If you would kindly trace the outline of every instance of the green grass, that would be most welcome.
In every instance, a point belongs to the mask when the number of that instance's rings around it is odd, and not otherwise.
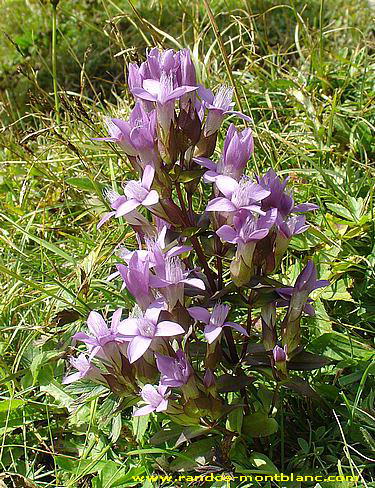
[[[94,487],[134,486],[132,475],[153,473],[155,466],[177,465],[182,453],[190,459],[197,455],[185,444],[175,448],[173,440],[154,446],[157,450],[127,456],[127,452],[150,448],[149,440],[159,428],[132,420],[127,410],[118,414],[116,402],[99,390],[91,391],[82,386],[61,387],[61,380],[71,348],[71,336],[83,323],[89,310],[132,306],[116,284],[105,282],[115,263],[113,252],[119,242],[135,243],[129,229],[110,222],[99,232],[95,227],[104,208],[102,186],[119,187],[130,171],[126,158],[112,147],[91,143],[90,138],[104,133],[102,118],[105,114],[128,115],[132,101],[124,83],[126,63],[143,58],[145,46],[191,47],[203,82],[214,87],[233,78],[244,111],[252,116],[256,152],[250,170],[264,171],[271,167],[285,175],[289,173],[297,202],[310,201],[320,204],[308,236],[295,239],[282,269],[291,282],[298,272],[294,257],[315,256],[321,278],[329,278],[333,284],[316,298],[317,317],[304,319],[304,336],[310,351],[327,355],[334,364],[306,375],[322,399],[318,403],[287,390],[283,391],[283,408],[276,415],[283,430],[255,445],[239,437],[232,445],[230,460],[244,470],[254,469],[247,459],[253,450],[266,454],[281,471],[360,475],[362,486],[374,486],[375,411],[374,407],[375,257],[374,190],[375,177],[374,42],[371,20],[373,13],[364,1],[333,0],[302,2],[211,0],[220,37],[216,37],[203,2],[157,1],[146,7],[143,2],[134,3],[134,10],[127,1],[61,2],[58,7],[57,74],[60,102],[60,124],[56,124],[51,55],[51,4],[5,0],[0,7],[0,27],[7,35],[0,49],[0,111],[3,122],[0,132],[0,250],[0,468],[7,486]],[[253,394],[269,384],[258,374]],[[223,45],[231,73],[223,60]]]

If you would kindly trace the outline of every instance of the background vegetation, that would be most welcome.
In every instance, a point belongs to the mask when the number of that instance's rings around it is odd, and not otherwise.
[[[97,232],[98,217],[105,209],[101,189],[106,185],[118,187],[129,169],[125,157],[110,146],[94,144],[89,139],[104,133],[102,115],[115,114],[125,118],[131,106],[124,82],[127,62],[143,59],[146,46],[191,47],[202,80],[213,88],[231,80],[203,2],[175,0],[133,3],[122,0],[62,0],[58,6],[57,67],[60,107],[60,124],[55,114],[51,68],[51,4],[34,0],[4,0],[0,7],[0,115],[0,243],[0,467],[0,485],[34,487],[117,487],[136,486],[131,476],[151,473],[157,469],[191,469],[206,462],[228,472],[256,473],[263,455],[263,470],[359,475],[362,486],[374,486],[373,475],[375,442],[374,379],[375,284],[374,161],[374,40],[371,8],[364,0],[285,0],[211,0],[211,5],[244,111],[253,117],[256,153],[251,169],[265,171],[271,166],[283,175],[290,175],[298,201],[313,201],[321,205],[309,233],[293,240],[293,255],[318,257],[320,278],[329,278],[333,284],[316,297],[317,316],[304,321],[305,340],[310,351],[329,356],[334,364],[305,375],[320,397],[319,401],[284,391],[283,408],[278,411],[279,432],[256,443],[239,435],[230,448],[215,444],[215,436],[204,436],[191,448],[188,442],[176,443],[176,436],[155,437],[156,426],[120,412],[111,397],[104,402],[82,386],[61,387],[61,381],[71,349],[70,337],[84,321],[90,309],[130,307],[129,299],[120,293],[117,285],[105,281],[114,264],[113,251],[120,241],[132,246],[131,234],[113,222]],[[259,376],[253,386],[261,402],[268,402],[265,379]],[[287,257],[282,265],[291,282],[299,271]],[[233,424],[240,433],[242,419],[232,419]],[[249,458],[246,448],[261,454]]]

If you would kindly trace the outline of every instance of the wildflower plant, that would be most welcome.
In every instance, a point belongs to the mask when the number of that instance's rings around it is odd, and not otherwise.
[[[240,129],[231,123],[225,136],[222,154],[216,157],[215,147],[225,117],[235,116],[241,124],[249,124],[250,117],[233,110],[232,89],[222,85],[215,93],[198,83],[194,65],[187,49],[161,51],[155,48],[149,51],[145,63],[129,65],[128,85],[135,102],[129,121],[106,119],[109,136],[94,139],[116,143],[125,153],[138,177],[123,183],[123,193],[105,192],[111,211],[103,216],[98,225],[99,229],[111,218],[123,218],[115,224],[129,226],[134,230],[138,248],[133,251],[121,247],[114,277],[132,295],[136,304],[132,311],[115,310],[108,325],[99,311],[92,311],[87,320],[88,331],[75,333],[74,339],[79,346],[79,356],[70,363],[78,372],[68,372],[63,383],[85,380],[103,385],[119,398],[134,416],[160,415],[185,426],[199,425],[226,433],[229,425],[224,422],[235,408],[243,410],[246,429],[259,418],[253,389],[248,388],[256,376],[263,374],[278,386],[299,389],[303,380],[294,371],[313,368],[324,363],[305,351],[301,331],[301,321],[304,315],[314,313],[310,292],[329,283],[318,279],[314,261],[308,260],[293,286],[281,274],[281,264],[292,237],[309,230],[305,215],[319,208],[313,203],[296,203],[288,186],[288,178],[282,179],[271,169],[258,176],[247,170],[255,146],[251,128]],[[265,421],[264,432],[258,424],[255,436],[268,435],[268,425]],[[232,406],[233,392],[239,392],[242,402]]]

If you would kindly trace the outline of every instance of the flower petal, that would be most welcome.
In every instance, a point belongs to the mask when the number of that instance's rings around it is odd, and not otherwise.
[[[196,307],[191,307],[187,309],[187,311],[191,317],[198,321],[208,324],[210,320],[211,315],[207,309],[203,308],[204,307],[194,306]]]
[[[132,339],[133,340],[129,343],[127,351],[129,362],[133,363],[141,357],[142,357],[149,347],[153,339],[147,337],[141,336],[137,336]]]
[[[134,87],[132,90],[132,94],[137,97],[141,98],[143,100],[154,102],[157,100],[157,97],[156,97],[148,92],[142,88],[138,87]]]
[[[236,242],[237,234],[235,230],[231,227],[228,225],[222,225],[216,232],[216,233],[220,238],[221,239],[226,242],[234,243]]]
[[[131,338],[137,335],[138,335],[138,319],[136,318],[128,318],[120,322],[117,328],[118,333],[127,337]]]
[[[106,213],[101,219],[97,225],[97,229],[100,229],[103,224],[108,221],[111,217],[115,215],[116,213],[115,211],[111,211],[111,212]]]
[[[87,322],[88,327],[91,333],[96,337],[104,336],[108,334],[109,333],[107,325],[102,316],[98,312],[94,311],[92,311],[89,315]]]
[[[246,330],[245,328],[238,324],[231,322],[226,322],[222,325],[225,326],[227,326],[233,328],[242,334],[248,337],[249,335]]]
[[[183,334],[185,334],[185,330],[178,324],[174,322],[170,321],[163,321],[156,325],[156,331],[155,336],[158,337],[168,337]]]
[[[147,165],[144,169],[142,179],[142,185],[145,189],[149,190],[150,189],[154,178],[155,172],[155,170],[153,166],[151,165]]]
[[[133,416],[141,416],[149,414],[155,411],[155,407],[154,407],[150,405],[146,405],[138,409],[133,412]]]
[[[225,198],[221,197],[217,197],[210,201],[206,207],[206,211],[232,212],[237,211],[237,207],[229,200]]]
[[[163,399],[155,410],[157,412],[159,412],[167,410],[168,406],[168,401],[167,399]]]
[[[183,283],[192,286],[201,290],[205,290],[206,289],[203,280],[196,278],[187,278],[180,281]]]
[[[142,205],[148,207],[146,206],[151,206],[157,204],[159,200],[159,195],[157,191],[155,190],[151,190],[146,197],[142,202]]]
[[[215,183],[219,190],[224,194],[226,198],[230,199],[234,191],[238,188],[239,184],[238,183],[235,179],[228,176],[220,175],[216,178]]]
[[[219,337],[222,331],[222,327],[218,327],[210,325],[209,325],[205,327],[204,332],[205,337],[208,343],[211,344]]]
[[[213,161],[208,158],[204,157],[197,157],[193,158],[193,161],[202,166],[205,167],[210,170],[214,171],[217,169],[217,165]]]
[[[129,213],[138,207],[141,204],[135,199],[130,199],[120,205],[116,212],[116,217],[120,217],[125,215]]]

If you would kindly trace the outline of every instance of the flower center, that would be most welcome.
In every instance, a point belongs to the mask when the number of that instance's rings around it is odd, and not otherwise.
[[[142,318],[138,320],[138,328],[140,335],[141,335],[145,337],[154,337],[156,330],[156,325],[148,319]]]
[[[173,284],[177,284],[180,283],[183,278],[183,274],[182,265],[180,259],[176,257],[172,257],[174,258],[167,259],[165,265],[166,263],[165,270],[166,276],[166,280]]]
[[[212,312],[210,320],[210,324],[215,326],[220,327],[223,325],[226,318],[228,314],[230,306],[226,305],[219,304],[214,306],[214,308]]]
[[[242,179],[239,183],[239,185],[233,193],[232,197],[232,201],[235,206],[239,208],[242,207],[249,205],[251,200],[251,196],[250,192],[249,183],[246,179]]]

